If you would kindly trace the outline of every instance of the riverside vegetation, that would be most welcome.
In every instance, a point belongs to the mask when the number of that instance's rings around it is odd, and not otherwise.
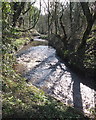
[[[79,10],[78,9],[80,5],[80,3],[76,4],[77,3],[68,4],[65,6],[58,2],[51,2],[54,4],[46,6],[48,7],[48,13],[44,15],[40,14],[41,10],[41,0],[40,3],[40,10],[36,7],[34,5],[35,2],[2,2],[2,45],[1,43],[2,49],[2,55],[1,53],[2,61],[2,115],[2,119],[23,119],[21,118],[32,119],[44,120],[59,119],[63,120],[78,119],[86,120],[90,119],[75,109],[69,106],[63,105],[65,104],[55,99],[44,93],[44,91],[38,88],[31,84],[27,84],[26,79],[19,73],[13,68],[17,64],[15,55],[17,51],[30,42],[30,44],[35,45],[39,45],[40,43],[33,41],[33,36],[38,35],[36,31],[35,30],[36,34],[35,35],[33,31],[30,31],[34,28],[37,29],[40,33],[47,34],[49,42],[49,45],[51,45],[56,48],[57,52],[63,59],[67,61],[68,64],[72,66],[72,68],[78,68],[78,70],[83,71],[85,75],[87,70],[88,74],[90,74],[93,79],[96,68],[95,64],[96,60],[95,54],[96,36],[96,26],[95,24],[96,12],[89,11],[88,3],[82,4],[81,2],[81,6]],[[71,23],[66,24],[68,29],[65,30],[67,31],[65,34],[64,22],[62,21],[68,22],[64,19],[69,13],[69,5],[71,9],[70,17],[71,19]],[[66,39],[67,37],[66,36],[70,35],[70,30],[69,26],[71,25],[72,34],[74,34],[74,38],[72,35],[71,39]],[[77,23],[76,22],[74,23],[76,16],[76,11],[80,12],[80,19],[76,19]],[[95,110],[92,110],[93,116],[95,116],[96,118],[96,114]],[[78,26],[80,29],[82,26],[81,32],[77,30]],[[48,25],[48,28],[44,27],[45,23]],[[87,23],[87,29],[83,26]],[[88,32],[86,34],[84,34],[84,30]],[[46,35],[42,36],[40,37],[46,38]],[[87,14],[85,10],[85,9],[88,9]],[[44,20],[44,24],[40,24]],[[48,22],[46,19],[43,18],[48,18]],[[77,29],[73,31],[73,27],[74,29],[76,28]],[[79,44],[77,43],[82,44],[81,46],[78,45]],[[80,62],[79,66],[78,67],[78,62]],[[80,24],[77,25],[78,21]],[[78,35],[80,39],[76,39],[78,38]],[[63,10],[67,8],[65,11]],[[59,20],[59,24],[57,24],[58,22]],[[83,39],[81,38],[83,35]],[[67,42],[65,41],[63,40],[67,40]],[[79,47],[79,51],[77,48]],[[89,14],[90,18],[88,16]],[[83,8],[83,13],[82,11]],[[81,53],[82,50],[82,55]]]
[[[2,113],[3,111],[3,119],[7,118],[8,119],[24,118],[29,119],[33,118],[34,119],[42,120],[49,119],[49,120],[54,118],[55,119],[69,119],[73,118],[80,119],[78,118],[87,119],[84,115],[73,108],[69,106],[65,106],[64,103],[61,102],[55,99],[44,93],[45,92],[37,88],[31,84],[28,84],[27,85],[25,77],[24,79],[21,74],[17,74],[17,72],[18,71],[14,70],[14,64],[16,64],[16,59],[13,53],[12,52],[14,49],[13,44],[14,45],[18,48],[17,49],[21,47],[21,46],[25,44],[25,38],[24,38],[15,39],[14,37],[15,40],[12,45],[8,44],[4,45],[3,43],[2,58],[3,56],[2,67],[2,75],[3,81],[2,86],[3,84],[2,90],[3,108]],[[38,46],[38,42],[33,41],[32,43],[36,45],[37,44]],[[8,38],[7,36],[8,39],[12,39],[12,38]],[[15,50],[14,53],[16,53]],[[22,39],[23,39],[23,43],[22,40]],[[20,36],[22,36],[21,34]]]

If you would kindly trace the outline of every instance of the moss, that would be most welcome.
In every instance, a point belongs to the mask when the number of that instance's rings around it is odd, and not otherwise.
[[[87,42],[91,42],[91,41],[96,39],[94,35],[92,38],[91,36],[88,40],[87,38]]]
[[[48,39],[48,35],[40,35],[41,40],[42,39],[46,39],[47,40]]]
[[[13,43],[15,46],[20,47],[20,46],[25,44],[26,41],[27,43],[30,39],[27,37],[23,38],[25,37],[21,37],[21,38],[15,40]]]
[[[46,41],[42,42],[44,41],[34,41],[30,43],[32,47],[33,46],[44,45],[48,45],[48,42]]]

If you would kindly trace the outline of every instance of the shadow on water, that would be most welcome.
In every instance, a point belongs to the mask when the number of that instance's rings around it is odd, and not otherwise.
[[[74,74],[71,74],[72,79],[73,83],[73,100],[74,108],[76,108],[82,111],[83,111],[82,99],[80,89],[80,82],[77,77],[77,80],[74,76]],[[55,86],[58,81],[60,81],[60,80],[64,74],[66,72],[64,71],[70,72],[66,67],[66,69],[62,67],[61,63],[58,59],[58,62],[53,65],[52,65],[47,69],[51,69],[52,70],[43,77],[39,78],[39,82],[38,80],[35,84],[39,84],[38,85],[44,81],[54,73],[52,72],[55,72],[58,65],[62,71],[59,75],[58,79],[57,77],[55,81],[55,83],[54,81],[52,88],[51,86],[51,90],[54,89]],[[29,75],[33,75],[35,71],[36,72],[38,69],[39,67],[40,69],[40,66],[44,65],[47,61],[48,60],[51,58],[52,58],[53,54],[51,55],[47,58],[46,58],[39,64],[35,67],[29,71],[28,71],[26,75],[28,76]],[[32,76],[30,76],[29,82],[30,80]],[[71,89],[70,87],[69,89]]]
[[[62,76],[64,75],[66,71],[70,73],[71,77],[71,81],[70,85],[68,89],[71,89],[71,84],[73,81],[72,91],[73,89],[73,101],[74,107],[82,111],[83,113],[83,106],[81,92],[80,87],[80,83],[81,83],[89,87],[90,88],[95,90],[94,84],[93,81],[83,78],[83,79],[80,78],[67,67],[62,66],[62,63],[64,66],[64,63],[59,57],[55,55],[56,53],[54,52],[50,54],[46,57],[48,58],[46,58],[41,61],[40,62],[40,63],[33,68],[31,70],[24,74],[25,78],[26,76],[29,82],[30,80],[31,79],[33,74],[34,74],[39,70],[37,69],[41,69],[41,73],[42,71],[42,67],[43,69],[42,65],[43,67],[46,63],[50,62],[50,58],[52,63],[52,60],[54,60],[54,56],[58,61],[55,64],[48,67],[47,69],[51,70],[49,72],[47,71],[45,72],[45,76],[44,76],[38,79],[40,80],[35,83],[38,84],[39,84],[44,81],[51,76],[52,76],[53,73],[56,72],[57,66],[58,68],[58,65],[61,70],[60,74],[59,72],[59,77],[57,77],[52,87],[51,88],[51,89],[55,89],[54,88],[57,82],[61,80]],[[34,46],[33,49],[32,48],[25,53],[24,52],[21,54],[20,53],[20,57],[23,53],[25,54],[27,54],[32,50],[34,51],[32,52],[36,52],[33,50],[35,50]],[[50,51],[50,48],[49,49]]]
[[[72,74],[71,77],[72,75],[73,87],[73,102],[74,108],[75,108],[82,111],[83,113],[83,106],[81,93],[80,88],[80,83],[79,79],[74,78]],[[77,82],[77,80],[78,80],[78,81]]]
[[[35,83],[38,84],[39,84],[44,81],[50,76],[51,76],[53,72],[55,72],[57,67],[59,63],[58,61],[55,65],[51,65],[51,67],[47,68],[52,70],[44,76],[45,77],[40,78],[39,82]]]
[[[31,70],[24,74],[22,75],[26,77],[26,76],[30,76],[31,79],[31,77],[31,75],[35,73],[39,67],[45,64],[47,60],[49,60],[52,56],[53,58],[53,54],[55,53],[52,53],[51,55],[46,58],[33,68]],[[29,82],[30,80],[30,79],[28,80]]]

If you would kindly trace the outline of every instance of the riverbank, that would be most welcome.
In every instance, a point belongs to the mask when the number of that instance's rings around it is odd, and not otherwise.
[[[92,109],[94,109],[94,84],[90,80],[88,84],[88,79],[86,82],[85,78],[81,78],[71,71],[56,54],[56,50],[51,47],[45,46],[44,43],[42,45],[32,46],[26,46],[27,49],[24,48],[23,50],[19,51],[17,56],[18,56],[17,60],[20,65],[21,63],[24,69],[23,74],[23,76],[27,79],[26,81],[30,83],[30,82],[36,86],[42,89],[49,94],[53,96],[57,99],[63,102],[64,104],[74,106],[75,104],[75,108],[81,109],[82,111],[82,106],[85,113],[91,115],[91,112],[88,112]],[[84,91],[90,91],[91,96],[89,97],[87,92]],[[79,102],[78,103],[76,99],[78,99]],[[37,40],[40,42],[41,39]],[[78,91],[78,93],[74,93],[77,91]],[[20,67],[21,68],[19,64],[18,67]],[[82,104],[82,105],[80,104],[81,102]],[[80,92],[79,90],[80,88]],[[68,102],[69,101],[71,102]]]
[[[14,58],[12,58],[16,56],[12,56],[12,52],[8,53],[4,53],[2,66],[3,64],[2,75],[3,79],[2,86],[2,95],[3,105],[2,109],[3,118],[1,119],[35,119],[39,120],[55,119],[62,119],[60,120],[67,119],[75,118],[77,119],[81,118],[82,120],[88,118],[84,116],[84,115],[73,108],[69,106],[64,105],[63,103],[57,100],[50,96],[45,94],[44,92],[33,85],[32,84],[28,84],[26,83],[26,79],[19,73],[18,75],[16,71],[16,70],[13,69],[13,65],[17,63],[16,62]],[[9,44],[8,44],[6,48],[8,51],[11,48]],[[24,45],[23,41],[21,45],[21,43],[19,40],[18,45],[18,46]],[[22,40],[21,38],[21,42]],[[26,62],[28,62],[27,60]],[[20,45],[19,44],[20,42]]]
[[[70,67],[73,71],[79,75],[79,76],[84,77],[87,79],[88,78],[93,79],[94,83],[95,84],[96,84],[95,80],[94,80],[96,72],[95,61],[95,54],[93,54],[95,50],[94,51],[94,47],[89,54],[88,51],[90,50],[88,50],[90,47],[91,44],[93,44],[93,46],[96,44],[92,43],[92,41],[95,37],[90,38],[91,40],[88,39],[87,41],[88,41],[87,45],[89,48],[87,48],[86,52],[85,50],[85,58],[79,57],[77,53],[73,50],[65,50],[64,47],[64,43],[62,42],[62,38],[58,35],[53,34],[49,36],[49,38],[48,45],[51,46],[56,49],[57,54],[58,54],[65,63],[66,65]],[[83,59],[83,63],[81,62]]]

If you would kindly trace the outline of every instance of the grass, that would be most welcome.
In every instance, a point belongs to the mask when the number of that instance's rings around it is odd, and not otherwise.
[[[41,40],[42,39],[46,39],[47,40],[48,39],[48,35],[40,35]]]
[[[46,94],[42,90],[37,88],[31,84],[27,84],[26,81],[26,79],[21,76],[22,75],[16,73],[12,66],[13,62],[16,62],[9,57],[11,55],[6,53],[4,53],[4,60],[2,66],[3,66],[2,75],[3,81],[2,86],[2,98],[3,102],[2,103],[3,105],[2,110],[3,116],[2,120],[5,119],[11,119],[13,120],[18,119],[22,119],[22,118],[30,120],[54,120],[52,119],[59,120],[57,119],[64,120],[76,119],[78,120],[80,119],[85,120],[89,120],[84,115],[73,108],[69,106],[65,106],[62,102],[58,101],[55,99]],[[24,44],[24,42],[27,40],[19,38],[14,42],[15,45],[19,47]],[[47,44],[47,43],[36,41],[34,41],[29,44],[29,45],[34,46],[36,45]],[[8,47],[6,47],[6,52],[8,49]],[[12,64],[9,64],[10,63]]]
[[[25,50],[32,46],[44,45],[48,45],[48,42],[46,41],[35,41],[29,42],[30,40],[30,38],[26,37],[21,37],[17,39],[13,42],[13,45],[17,47],[17,48],[22,50],[23,49]],[[25,44],[26,42],[26,46]],[[22,45],[22,49],[21,48]]]
[[[18,48],[26,43],[28,43],[30,39],[27,37],[23,38],[25,37],[21,37],[17,39],[12,43],[17,47],[18,47]]]
[[[88,119],[84,117],[84,115],[79,112],[71,107],[66,106],[62,103],[51,97],[47,95],[41,90],[32,85],[27,85],[23,80],[21,83],[19,80],[18,87],[20,88],[17,88],[16,82],[12,84],[14,84],[15,88],[12,85],[11,92],[3,94],[3,119],[5,118],[9,119],[10,118],[14,119],[19,118],[33,119],[40,120],[51,120],[53,119],[58,120],[56,119],[64,120],[66,117],[66,120],[68,119],[68,120],[72,118],[85,120],[85,119],[89,120]],[[19,85],[20,83],[20,87]]]
[[[35,46],[42,45],[48,45],[48,42],[46,41],[33,41],[32,43],[31,41],[31,46]]]

